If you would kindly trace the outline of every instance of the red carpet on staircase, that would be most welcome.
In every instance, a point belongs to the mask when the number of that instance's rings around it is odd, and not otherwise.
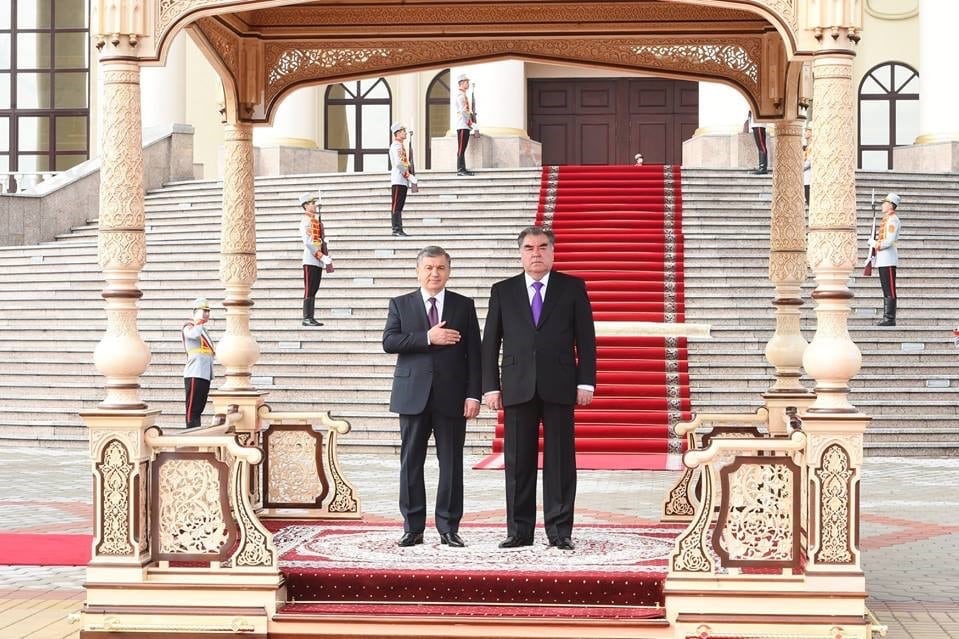
[[[556,237],[554,268],[585,279],[596,321],[684,322],[683,253],[681,176],[679,166],[636,166],[544,166],[536,224],[552,227]],[[686,339],[674,337],[598,337],[598,386],[592,405],[576,410],[576,438],[577,466],[581,469],[665,469],[670,453],[681,453],[683,445],[672,429],[675,423],[691,418]],[[502,468],[503,416],[500,412],[491,454],[475,467],[479,468]]]

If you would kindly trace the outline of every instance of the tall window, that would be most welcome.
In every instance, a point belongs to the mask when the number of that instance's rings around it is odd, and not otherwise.
[[[859,168],[887,171],[893,167],[893,147],[913,144],[919,130],[919,77],[917,71],[905,63],[889,62],[875,67],[867,73],[860,84],[859,93]]]
[[[427,169],[431,168],[431,138],[445,136],[450,126],[450,70],[446,69],[435,76],[427,89],[426,104],[426,124],[427,134],[425,142],[425,165]]]
[[[40,172],[65,170],[87,159],[89,151],[89,69],[88,0],[0,0],[0,171]]]
[[[329,86],[326,92],[325,107],[325,130],[326,149],[339,151],[339,171],[388,171],[388,154],[390,141],[391,95],[388,83],[382,78],[372,80],[353,81]]]

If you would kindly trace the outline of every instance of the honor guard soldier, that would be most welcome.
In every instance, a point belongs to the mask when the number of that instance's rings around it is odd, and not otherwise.
[[[403,229],[402,214],[410,184],[416,184],[416,177],[410,173],[410,165],[404,143],[407,137],[407,131],[405,126],[399,123],[394,123],[390,129],[393,139],[389,152],[391,167],[391,223],[393,236],[408,236]]]
[[[197,297],[193,304],[193,319],[183,325],[181,331],[184,348],[188,357],[183,373],[185,393],[185,415],[187,428],[199,427],[201,423],[201,416],[206,404],[213,375],[213,365],[215,353],[214,344],[208,332],[210,313],[210,307],[207,298]]]
[[[462,74],[457,77],[458,91],[456,98],[456,106],[457,156],[457,176],[472,176],[475,174],[466,168],[465,155],[473,125],[473,110],[467,93],[470,83],[470,79],[466,74]]]
[[[324,228],[319,211],[319,193],[304,193],[298,199],[304,213],[300,223],[300,236],[304,246],[302,260],[304,288],[302,325],[307,326],[320,326],[324,324],[315,320],[315,299],[321,280],[324,268],[327,272],[333,272],[333,262],[330,256]]]
[[[880,326],[895,326],[897,307],[896,274],[898,259],[896,243],[899,236],[901,227],[897,212],[901,197],[895,193],[889,193],[882,202],[882,212],[883,216],[876,230],[876,238],[870,238],[869,247],[876,249],[875,266],[878,270],[884,298],[883,317],[876,325]]]

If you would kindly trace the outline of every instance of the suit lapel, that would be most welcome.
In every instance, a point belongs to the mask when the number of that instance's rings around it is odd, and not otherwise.
[[[447,288],[445,296],[442,315],[440,318],[441,321],[447,321],[447,328],[451,323],[451,321],[456,309],[456,302],[455,297]]]
[[[428,316],[427,316],[425,304],[423,304],[422,297],[418,290],[408,295],[408,304],[413,317],[417,318],[415,322],[419,325],[411,327],[414,330],[423,330],[427,331],[430,329]]]

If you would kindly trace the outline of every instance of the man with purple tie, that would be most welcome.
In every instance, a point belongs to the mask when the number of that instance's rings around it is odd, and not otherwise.
[[[523,230],[517,237],[524,273],[497,283],[492,287],[482,346],[484,400],[491,410],[504,410],[504,448],[508,537],[499,544],[502,549],[532,545],[536,514],[536,490],[539,424],[543,424],[543,470],[544,524],[550,545],[563,550],[573,550],[572,531],[576,485],[574,407],[590,405],[596,382],[596,339],[591,307],[583,280],[551,269],[554,257],[554,236],[551,230],[533,226]]]
[[[424,466],[430,434],[434,437],[440,470],[435,509],[435,523],[442,544],[461,548],[466,544],[457,532],[463,512],[463,451],[467,419],[475,418],[479,414],[481,382],[479,325],[473,300],[446,289],[451,263],[450,255],[439,246],[427,246],[417,254],[416,272],[420,287],[417,291],[391,299],[382,341],[385,352],[397,354],[389,410],[400,415],[401,455],[399,507],[404,519],[404,533],[398,542],[398,546],[407,547],[422,543],[426,520]]]

